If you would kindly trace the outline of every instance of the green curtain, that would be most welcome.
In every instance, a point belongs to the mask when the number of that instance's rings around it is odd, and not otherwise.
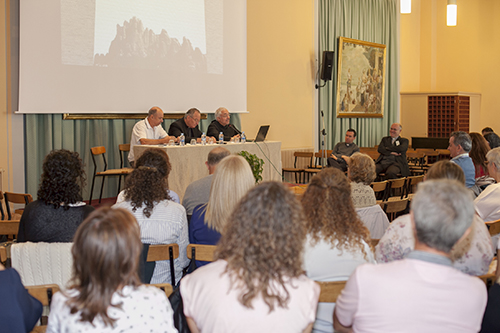
[[[133,126],[138,120],[123,119],[107,120],[63,120],[62,114],[35,114],[25,116],[25,159],[26,181],[26,191],[36,197],[44,158],[52,149],[65,149],[78,152],[84,163],[87,177],[86,185],[82,194],[84,199],[88,201],[94,168],[90,151],[90,147],[101,146],[106,147],[106,157],[109,168],[120,168],[120,159],[118,145],[124,143],[129,143]],[[118,188],[118,177],[106,177],[103,198],[116,196]],[[201,120],[199,126],[202,131],[206,131],[210,123],[214,118],[214,114],[207,114],[207,119]],[[98,177],[94,186],[93,199],[98,198],[102,179]],[[231,121],[237,128],[241,128],[240,118],[238,114],[232,114]],[[167,132],[171,123],[176,120],[165,119],[162,125]],[[101,171],[103,166],[102,159],[98,159],[98,171]],[[169,161],[173,163],[188,163],[188,161]],[[129,166],[127,159],[125,166]]]
[[[371,147],[378,144],[382,137],[389,135],[389,129],[391,124],[398,121],[399,99],[399,61],[398,52],[399,46],[398,35],[398,21],[397,0],[319,0],[319,18],[318,22],[319,40],[319,50],[321,55],[323,51],[334,51],[338,58],[338,37],[344,37],[382,44],[386,45],[386,69],[384,113],[384,118],[336,118],[337,63],[333,68],[332,74],[333,80],[326,83],[325,87],[319,89],[319,108],[324,111],[327,136],[326,145],[327,149],[332,149],[336,142],[344,141],[344,135],[347,129],[354,128],[358,133],[356,144],[363,147]],[[321,144],[321,134],[317,141]],[[322,128],[321,118],[318,125]]]

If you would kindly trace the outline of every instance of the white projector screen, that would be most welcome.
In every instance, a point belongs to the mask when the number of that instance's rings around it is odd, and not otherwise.
[[[225,106],[232,112],[246,111],[246,0],[21,0],[20,5],[20,40],[19,113],[143,113],[156,104],[166,112],[184,112],[193,106],[204,112],[212,112],[220,106]]]

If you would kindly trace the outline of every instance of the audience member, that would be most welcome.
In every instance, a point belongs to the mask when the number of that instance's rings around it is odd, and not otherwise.
[[[173,324],[173,312],[164,292],[155,287],[142,285],[138,276],[139,260],[142,248],[139,227],[133,216],[124,209],[101,208],[90,215],[77,231],[72,249],[73,263],[73,276],[69,290],[55,294],[52,301],[47,333],[67,332],[177,332]]]
[[[88,206],[82,201],[81,188],[85,183],[85,174],[82,161],[77,152],[73,152],[64,150],[53,150],[45,157],[42,168],[41,180],[37,194],[38,199],[27,205],[20,220],[17,242],[72,242],[74,234],[81,223],[95,208]]]
[[[166,144],[171,140],[178,141],[178,139],[173,136],[169,136],[162,126],[164,113],[161,108],[155,106],[149,110],[147,118],[136,123],[133,128],[131,136],[130,149],[128,156],[129,162],[133,165],[135,160],[134,153],[134,146],[139,145],[153,145]]]
[[[14,268],[7,269],[0,263],[0,300],[0,318],[2,327],[0,331],[5,332],[31,332],[37,322],[42,314],[42,304],[32,296],[28,292],[24,287],[18,272]]]
[[[172,123],[169,128],[168,135],[176,137],[178,141],[181,134],[185,134],[185,142],[188,143],[193,139],[201,141],[202,132],[199,130],[198,125],[201,118],[201,114],[199,110],[195,108],[191,108],[185,113],[184,117]]]
[[[345,142],[340,142],[336,144],[331,155],[328,159],[328,166],[336,168],[344,172],[347,171],[347,157],[349,157],[360,150],[358,146],[354,142],[356,135],[356,131],[353,129],[348,129],[345,136]]]
[[[498,319],[498,314],[500,311],[500,265],[497,264],[496,279],[495,283],[489,288],[488,295],[488,300],[483,319],[480,333],[496,333],[500,332],[500,322]],[[500,240],[497,246],[497,258],[500,257]]]
[[[179,281],[182,275],[182,270],[189,262],[186,255],[186,250],[188,243],[188,228],[185,210],[183,206],[170,200],[168,189],[168,178],[171,168],[167,154],[163,150],[157,148],[146,150],[136,162],[136,168],[125,180],[125,201],[115,204],[113,208],[124,208],[132,212],[139,224],[141,233],[141,239],[144,244],[163,244],[178,243],[180,252],[178,258],[174,260],[176,281]],[[151,283],[170,283],[170,269],[168,261],[158,261],[156,265],[152,276]]]
[[[207,203],[209,199],[210,189],[212,183],[213,175],[220,161],[224,158],[230,155],[230,151],[222,147],[216,147],[209,152],[207,159],[205,163],[208,169],[209,175],[191,183],[186,189],[182,203],[185,208],[189,221],[193,212],[193,211],[196,206]]]
[[[474,216],[474,208],[470,193],[463,185],[454,180],[431,180],[420,184],[418,191],[412,201],[411,216],[415,237],[415,249],[405,259],[386,264],[373,265],[367,264],[358,267],[351,276],[337,301],[334,314],[334,328],[340,332],[454,332],[478,332],[486,303],[486,287],[480,279],[466,275],[452,267],[451,251],[454,245],[468,233]]]
[[[349,158],[348,163],[349,166],[347,172],[348,177],[351,182],[351,195],[353,202],[355,208],[360,208],[372,206],[376,204],[376,198],[373,190],[370,185],[376,177],[375,164],[372,158],[366,154],[356,153]]]
[[[449,145],[448,149],[450,152],[450,156],[452,157],[451,162],[455,163],[461,167],[464,173],[465,177],[465,187],[470,188],[475,185],[475,171],[474,164],[472,160],[469,156],[472,146],[472,141],[470,137],[466,132],[461,131],[457,131],[451,133],[449,140]]]
[[[475,178],[484,177],[482,176],[488,175],[486,163],[486,154],[490,149],[488,143],[484,137],[478,133],[472,132],[468,134],[471,138],[471,144],[472,142],[471,150],[469,154],[474,164],[475,170]]]
[[[494,133],[493,129],[490,127],[486,127],[482,129],[481,133],[483,136],[489,133]]]
[[[453,247],[450,253],[453,266],[464,273],[471,275],[481,275],[487,273],[490,264],[493,257],[491,238],[483,220],[475,214],[473,220],[471,227],[471,232]],[[410,215],[404,215],[393,221],[377,245],[375,253],[377,262],[389,262],[403,259],[409,255],[414,249],[415,240]],[[439,161],[431,167],[426,176],[426,180],[441,179],[447,179],[456,180],[462,184],[466,181],[462,169],[455,164],[448,161]]]
[[[494,178],[497,183],[489,185],[474,201],[476,209],[476,211],[483,220],[487,222],[500,219],[500,174],[499,170],[500,166],[500,147],[489,151],[486,156],[488,162],[487,165],[489,175]]]
[[[378,147],[378,151],[380,154],[376,161],[376,172],[378,176],[381,173],[385,172],[385,179],[393,179],[398,178],[399,174],[405,177],[410,175],[408,163],[405,155],[409,145],[408,139],[401,137],[400,134],[402,130],[402,125],[398,123],[391,124],[390,132],[390,136],[383,137]]]
[[[210,191],[210,196],[207,204],[199,205],[194,209],[189,228],[189,239],[190,243],[199,244],[216,245],[220,238],[223,230],[231,213],[241,199],[255,184],[255,179],[249,164],[242,156],[233,155],[224,158],[219,164],[215,172]],[[197,262],[198,267],[207,263],[201,262]]]
[[[500,147],[500,137],[495,133],[488,133],[484,135],[484,137],[487,141],[491,150],[495,148]]]
[[[340,170],[327,168],[323,170],[312,178],[302,198],[302,204],[306,219],[307,237],[305,246],[304,265],[307,276],[316,281],[346,281],[357,266],[367,262],[375,263],[373,254],[369,245],[370,241],[370,233],[356,214],[351,198],[350,183]],[[333,332],[333,315],[334,303],[320,303],[319,302],[313,332]]]
[[[233,124],[230,124],[230,114],[228,110],[223,107],[219,107],[215,112],[215,117],[216,119],[212,121],[208,128],[207,132],[207,136],[213,137],[218,140],[220,132],[222,132],[224,136],[224,141],[229,141],[233,138],[239,138],[241,133]]]
[[[303,274],[302,256],[306,233],[303,213],[299,203],[294,196],[283,184],[276,182],[267,182],[253,188],[240,202],[231,215],[218,246],[216,254],[218,260],[198,269],[193,273],[186,276],[181,282],[180,289],[184,305],[185,313],[191,332],[310,332],[315,316],[320,289],[318,285]]]

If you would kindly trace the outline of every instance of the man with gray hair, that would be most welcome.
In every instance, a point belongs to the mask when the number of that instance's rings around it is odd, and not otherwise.
[[[456,180],[445,180],[429,180],[420,185],[411,205],[411,216],[415,238],[415,250],[409,253],[405,259],[379,265],[367,264],[359,266],[351,276],[336,303],[334,314],[334,329],[340,332],[435,332],[453,333],[462,332],[479,332],[487,298],[485,285],[480,279],[465,274],[452,267],[450,255],[452,247],[469,233],[474,214],[474,207],[470,192]]]
[[[133,128],[131,136],[130,146],[130,150],[128,155],[128,159],[132,166],[135,160],[134,153],[134,145],[155,145],[168,143],[171,140],[178,141],[174,136],[168,136],[167,132],[162,128],[161,124],[163,121],[164,114],[161,108],[156,106],[149,109],[147,118],[136,123]]]
[[[182,133],[185,135],[185,140],[187,144],[193,139],[201,141],[202,132],[199,130],[198,125],[201,118],[201,114],[199,110],[195,108],[190,108],[186,113],[183,118],[179,119],[171,124],[168,131],[169,135],[179,138]]]
[[[470,137],[466,132],[461,131],[457,131],[451,133],[449,140],[449,145],[448,149],[450,152],[450,156],[452,157],[451,162],[455,163],[461,167],[464,172],[466,180],[465,184],[467,188],[472,188],[475,184],[475,169],[474,164],[472,160],[469,156],[469,153],[472,147],[472,141]]]
[[[229,141],[233,138],[239,138],[241,133],[233,124],[230,124],[230,114],[228,110],[223,107],[219,107],[215,112],[215,117],[216,119],[212,121],[208,128],[207,133],[208,136],[215,137],[218,141],[220,132],[222,132],[224,136],[224,141]]]
[[[214,173],[219,162],[224,158],[230,155],[230,151],[222,147],[216,147],[209,152],[207,160],[205,163],[208,169],[209,175],[190,184],[186,189],[183,199],[182,204],[186,210],[186,213],[189,221],[195,207],[201,204],[204,204],[208,202],[210,193],[210,189]]]

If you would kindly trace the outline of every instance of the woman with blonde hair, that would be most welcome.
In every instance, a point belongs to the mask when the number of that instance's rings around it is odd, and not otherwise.
[[[304,267],[309,278],[318,281],[346,281],[357,266],[367,262],[374,263],[374,257],[370,245],[370,233],[356,213],[351,197],[351,184],[342,172],[333,168],[326,168],[312,178],[302,198],[302,205],[304,210],[307,233],[304,258]],[[333,317],[334,303],[319,303],[313,332],[333,332]]]
[[[370,185],[376,177],[376,168],[373,159],[368,155],[361,153],[355,153],[348,159],[348,177],[351,182],[351,194],[353,202],[355,208],[360,208],[372,206],[376,204],[376,198],[373,190]]]
[[[155,287],[141,285],[138,273],[139,261],[142,248],[139,227],[134,217],[124,209],[101,208],[93,213],[84,221],[76,232],[72,249],[73,263],[73,275],[69,289],[62,293],[56,293],[52,301],[47,332],[126,332],[177,332],[173,325],[173,312],[164,292]]]
[[[302,254],[306,234],[302,209],[292,193],[283,184],[276,182],[267,182],[253,188],[240,201],[229,218],[217,248],[216,256],[218,260],[205,266],[186,276],[181,282],[180,289],[184,304],[184,312],[191,332],[310,332],[314,318],[320,290],[319,286],[304,275],[302,267]]]
[[[201,244],[214,245],[218,242],[228,218],[239,201],[255,184],[255,179],[249,164],[242,156],[232,155],[221,160],[218,165],[214,175],[210,191],[209,200],[207,204],[197,206],[193,211],[189,229],[189,237],[190,243],[197,244]],[[197,262],[198,266],[206,264],[202,262]]]

